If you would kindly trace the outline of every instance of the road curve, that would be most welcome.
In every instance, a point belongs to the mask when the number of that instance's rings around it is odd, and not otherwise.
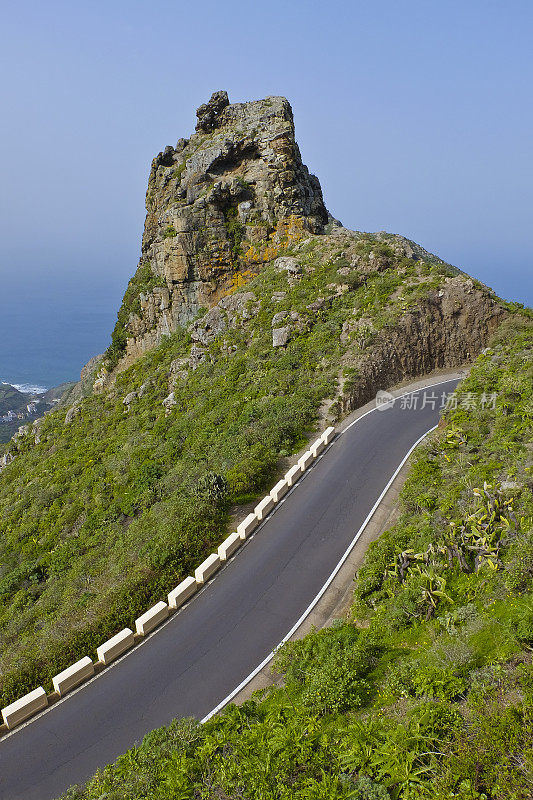
[[[399,401],[391,409],[366,414],[340,436],[222,571],[181,611],[115,665],[23,727],[0,740],[0,800],[52,800],[73,784],[85,781],[97,768],[108,764],[151,730],[181,716],[205,717],[221,700],[231,693],[278,644],[320,591],[407,452],[423,434],[438,422],[439,407],[422,406],[423,388],[412,394],[419,397],[418,410],[405,409]],[[448,380],[430,387],[435,395],[454,390],[457,381]]]

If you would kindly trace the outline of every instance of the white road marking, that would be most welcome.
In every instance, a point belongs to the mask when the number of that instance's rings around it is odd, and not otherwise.
[[[200,721],[204,723],[217,713],[225,706],[271,661],[278,649],[287,642],[309,615],[326,591],[351,553],[354,547],[398,474],[414,450],[423,440],[427,436],[439,426],[435,425],[421,436],[409,450],[402,460],[385,487],[352,541],[328,579],[319,592],[298,620],[273,651],[226,697],[210,712]]]
[[[326,454],[336,439],[369,414],[379,409],[375,407],[368,410],[338,433],[327,447],[302,475],[281,501],[275,505],[269,514],[226,564],[183,605],[166,620],[118,659],[98,672],[93,677],[14,729],[0,736],[0,743],[19,733],[32,723],[49,713],[80,692],[85,690],[103,674],[116,667],[125,659],[144,645],[154,636],[169,624],[180,613],[185,610],[192,601],[212,584],[229,563],[234,560],[246,545],[264,526],[267,521],[303,481],[315,466]],[[231,701],[263,668],[274,657],[275,653],[293,634],[302,623],[323,595],[348,557],[393,481],[413,451],[423,439],[438,426],[434,426],[421,437],[411,448],[393,475],[330,577],[304,613],[274,650],[269,654],[253,672],[249,675],[200,722],[204,723]],[[397,399],[446,383],[461,380],[459,376],[405,392],[395,397]]]

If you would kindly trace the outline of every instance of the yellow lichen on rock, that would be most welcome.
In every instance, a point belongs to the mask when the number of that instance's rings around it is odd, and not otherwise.
[[[272,96],[265,101],[230,104],[226,92],[216,92],[208,103],[198,108],[198,130],[188,139],[180,139],[174,147],[169,146],[153,160],[147,194],[147,213],[143,237],[141,262],[125,296],[106,361],[109,368],[114,370],[125,358],[129,363],[178,327],[191,321],[202,307],[211,307],[227,292],[246,283],[253,271],[282,254],[297,241],[311,233],[322,233],[328,220],[319,182],[302,163],[294,135],[292,110],[286,98]],[[165,287],[169,295],[161,295],[160,287]]]

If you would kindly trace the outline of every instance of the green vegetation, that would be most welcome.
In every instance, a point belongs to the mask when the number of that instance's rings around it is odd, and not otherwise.
[[[7,413],[10,410],[18,410],[24,408],[28,401],[26,395],[25,395],[14,387],[8,384],[0,384],[0,415]]]
[[[118,362],[126,349],[127,333],[126,326],[130,313],[140,313],[140,297],[142,293],[148,294],[156,287],[165,285],[164,278],[154,275],[149,262],[142,262],[134,275],[129,282],[120,308],[117,315],[117,321],[113,330],[111,344],[106,353],[107,366],[112,369]]]
[[[233,207],[227,208],[224,214],[225,225],[231,244],[232,255],[234,260],[237,260],[242,253],[242,244],[245,234],[245,227],[239,220],[237,208]]]
[[[533,349],[532,322],[522,315],[506,321],[459,390],[462,397],[497,392],[496,403],[461,405],[446,413],[446,422],[417,453],[402,493],[400,520],[370,547],[364,566],[357,575],[353,608],[345,620],[282,648],[275,667],[284,677],[284,687],[274,687],[239,707],[234,706],[202,726],[190,720],[178,721],[147,736],[143,743],[100,772],[83,788],[73,788],[64,796],[72,800],[160,800],[243,797],[252,800],[313,799],[400,800],[529,800],[533,787],[533,530],[533,503],[531,470]]]
[[[186,161],[184,161],[175,168],[172,173],[172,177],[180,181],[184,171],[185,171],[186,167]]]
[[[11,385],[5,384],[0,384],[0,417],[10,411],[18,412],[25,410],[28,402],[28,397]],[[18,418],[9,422],[0,422],[0,443],[7,442],[16,433],[18,428],[25,422]]]
[[[10,410],[17,415],[13,420],[7,421],[0,420],[0,443],[7,443],[22,425],[29,424],[31,425],[37,416],[41,416],[50,409],[53,392],[49,391],[46,395],[41,395],[37,407],[36,412],[30,414],[27,410],[27,405],[35,398],[32,394],[22,392],[10,385],[0,383],[0,417],[7,415]]]
[[[409,261],[400,268],[390,255],[391,268],[368,273],[359,288],[343,288],[346,276],[338,273],[341,255],[337,243],[316,236],[297,251],[303,274],[291,287],[286,276],[269,265],[244,287],[262,301],[250,320],[228,328],[206,348],[203,362],[183,378],[171,370],[172,361],[189,357],[191,342],[187,331],[178,331],[117,377],[115,385],[103,394],[89,396],[79,403],[80,413],[66,426],[64,407],[45,417],[37,445],[31,433],[9,446],[17,457],[0,475],[0,702],[3,706],[41,683],[50,690],[52,676],[81,656],[95,654],[95,648],[169,591],[211,552],[228,532],[229,514],[235,505],[252,500],[275,479],[286,457],[305,444],[304,434],[314,426],[323,399],[336,397],[339,375],[371,355],[370,337],[341,339],[342,326],[347,320],[370,319],[375,330],[392,323],[402,312],[392,297],[400,285],[404,299],[416,296],[443,281],[437,266]],[[155,279],[144,263],[128,286],[110,352],[118,358],[128,315],[137,309],[139,291],[147,291]],[[287,349],[272,347],[272,317],[279,312],[298,312],[299,321]],[[372,237],[354,238],[356,251],[370,254]],[[176,404],[167,418],[163,400],[174,390]],[[143,386],[145,390],[126,408],[122,398]],[[330,299],[316,310],[307,307],[319,297]],[[281,289],[286,295],[272,299]]]

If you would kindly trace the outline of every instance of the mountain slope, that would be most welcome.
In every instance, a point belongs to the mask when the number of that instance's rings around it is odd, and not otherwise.
[[[75,405],[56,410],[8,445],[0,478],[0,696],[2,706],[40,683],[50,689],[50,677],[124,626],[188,574],[226,534],[233,514],[260,492],[301,445],[318,420],[332,420],[403,378],[466,362],[480,351],[509,310],[492,292],[399,235],[352,233],[327,217],[318,183],[301,163],[288,103],[282,98],[232,106],[218,95],[200,112],[198,133],[155,158],[149,185],[148,210],[141,263],[126,292],[111,345],[99,369],[94,392],[87,395],[88,374],[74,392]]]
[[[354,604],[349,616],[332,627],[285,646],[276,661],[284,683],[200,726],[195,720],[176,720],[170,727],[158,730],[82,787],[72,788],[64,800],[95,800],[102,797],[124,800],[224,797],[276,800],[290,797],[365,800],[529,800],[533,783],[533,587],[533,494],[531,444],[533,429],[533,322],[525,316],[507,320],[456,392],[456,406],[447,410],[445,423],[416,454],[401,499],[401,514],[397,524],[370,547],[365,563],[356,578]]]

